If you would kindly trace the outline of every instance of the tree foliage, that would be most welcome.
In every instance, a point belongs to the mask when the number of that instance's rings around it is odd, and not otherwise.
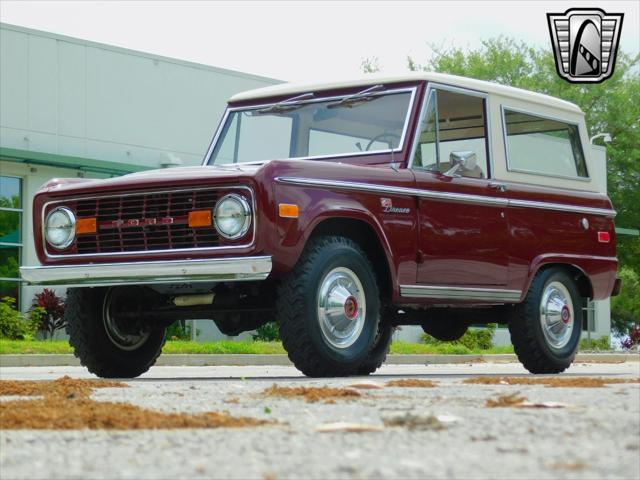
[[[611,298],[611,311],[612,329],[619,334],[627,334],[635,323],[640,327],[640,275],[628,267],[624,267],[620,270],[619,275],[622,279],[622,289],[620,295]]]
[[[477,48],[468,50],[454,47],[431,46],[432,54],[423,65],[410,57],[407,58],[408,69],[416,71],[423,70],[454,74],[500,83],[555,96],[577,104],[585,113],[590,136],[603,132],[611,133],[613,142],[607,145],[609,195],[618,213],[616,224],[621,227],[640,228],[640,56],[633,57],[621,52],[618,56],[613,76],[602,83],[582,85],[572,84],[559,77],[556,71],[553,55],[550,48],[532,47],[509,38],[499,37],[484,41]],[[618,241],[618,255],[622,266],[629,266],[636,272],[640,272],[640,237],[619,236]],[[377,58],[362,62],[363,69],[369,72],[378,70]]]

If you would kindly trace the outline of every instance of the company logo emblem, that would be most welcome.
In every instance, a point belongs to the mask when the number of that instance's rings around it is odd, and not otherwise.
[[[388,198],[380,198],[380,203],[384,213],[393,213],[406,214],[410,213],[410,209],[408,208],[393,207],[392,200]]]
[[[547,13],[548,24],[554,51],[557,72],[563,78],[572,83],[599,83],[607,79],[613,74],[624,13],[609,14],[600,9],[589,9],[577,8],[568,10],[563,13]]]
[[[137,219],[115,220],[111,221],[108,225],[112,228],[121,228],[144,227],[154,225],[172,225],[176,220],[172,217],[162,217],[160,218],[149,218]]]

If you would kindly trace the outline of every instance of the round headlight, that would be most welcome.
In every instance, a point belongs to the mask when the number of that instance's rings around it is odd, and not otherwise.
[[[74,214],[67,208],[63,207],[59,207],[50,212],[46,217],[45,226],[45,238],[50,245],[57,249],[63,249],[69,246],[73,241],[75,237],[75,228],[76,220]]]
[[[249,228],[251,220],[251,210],[248,203],[242,196],[235,194],[230,194],[223,197],[217,204],[214,211],[214,220],[215,226],[218,231],[223,237],[231,240],[240,238],[246,234]]]

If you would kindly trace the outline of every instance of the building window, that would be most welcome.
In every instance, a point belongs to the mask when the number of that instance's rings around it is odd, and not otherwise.
[[[16,299],[16,305],[20,305],[20,279],[19,268],[21,263],[22,245],[22,218],[23,214],[22,193],[22,179],[17,177],[0,176],[0,298],[8,296]]]

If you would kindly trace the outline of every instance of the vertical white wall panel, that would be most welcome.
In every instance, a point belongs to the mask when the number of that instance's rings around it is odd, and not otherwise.
[[[29,67],[28,86],[29,96],[28,100],[29,118],[29,129],[39,132],[57,134],[58,102],[58,42],[54,39],[30,35],[29,40]]]
[[[28,35],[10,30],[0,29],[0,126],[23,129],[28,129],[28,59]]]
[[[86,107],[86,77],[85,46],[61,41],[58,43],[59,67],[58,77],[59,91],[59,101],[58,122],[60,135],[75,137],[86,137],[86,131],[85,125],[86,121],[85,111]]]

